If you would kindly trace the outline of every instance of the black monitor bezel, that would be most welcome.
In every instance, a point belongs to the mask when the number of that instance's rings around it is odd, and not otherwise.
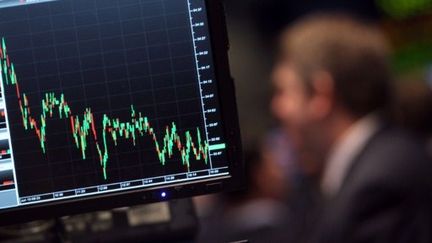
[[[226,150],[230,164],[229,167],[230,177],[211,180],[206,182],[198,181],[187,184],[176,183],[158,188],[150,188],[105,194],[88,197],[68,199],[58,201],[0,210],[0,225],[8,225],[42,219],[54,218],[62,216],[109,209],[120,207],[163,201],[200,195],[217,192],[234,190],[242,188],[244,184],[244,164],[242,160],[241,149],[240,131],[237,112],[234,83],[229,70],[228,54],[229,46],[228,38],[223,5],[221,0],[205,0],[207,10],[208,20],[214,63],[219,95],[221,113],[224,126],[225,137],[227,146]],[[161,200],[160,194],[161,188],[168,193],[169,198]]]

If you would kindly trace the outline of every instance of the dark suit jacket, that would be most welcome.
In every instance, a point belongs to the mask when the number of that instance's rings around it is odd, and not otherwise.
[[[405,133],[396,129],[382,128],[370,140],[359,156],[355,160],[346,177],[339,193],[333,198],[327,201],[319,218],[318,229],[311,242],[335,243],[386,242],[392,243],[405,242],[432,243],[432,164],[422,146]]]

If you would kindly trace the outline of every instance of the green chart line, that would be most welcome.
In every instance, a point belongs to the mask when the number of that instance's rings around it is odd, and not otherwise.
[[[110,139],[116,147],[120,139],[129,140],[135,146],[139,137],[148,136],[153,140],[156,154],[162,166],[166,164],[167,160],[173,157],[174,153],[178,153],[181,156],[182,164],[189,168],[191,159],[208,163],[208,154],[210,150],[208,142],[202,139],[200,129],[197,127],[194,133],[187,131],[181,137],[175,123],[171,123],[171,125],[166,127],[161,140],[159,138],[151,124],[148,118],[141,113],[136,111],[132,104],[130,108],[131,115],[129,121],[122,121],[118,118],[111,118],[104,113],[100,126],[97,126],[94,116],[90,108],[86,108],[80,115],[74,114],[69,106],[63,93],[59,94],[52,92],[45,93],[41,102],[42,112],[38,115],[34,116],[32,115],[28,97],[25,93],[21,93],[14,65],[11,61],[7,51],[6,39],[2,37],[0,49],[0,71],[4,86],[14,86],[15,88],[22,117],[22,122],[25,130],[34,132],[37,136],[43,153],[46,154],[48,120],[56,115],[61,119],[68,119],[70,122],[71,135],[77,149],[80,150],[83,160],[85,160],[88,147],[95,146],[103,173],[104,180],[108,180],[107,169],[110,153],[108,144]]]

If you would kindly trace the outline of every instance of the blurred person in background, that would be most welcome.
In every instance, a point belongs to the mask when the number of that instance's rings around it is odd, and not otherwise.
[[[432,164],[420,142],[402,130],[397,128],[387,119],[388,109],[392,102],[392,76],[389,65],[387,41],[377,29],[351,17],[335,14],[310,16],[302,19],[292,26],[282,38],[282,48],[280,58],[274,69],[275,96],[279,117],[294,135],[294,143],[304,158],[313,157],[320,175],[319,186],[323,198],[310,210],[315,212],[314,230],[309,233],[311,242],[432,242]]]
[[[287,187],[284,165],[279,163],[272,154],[266,149],[266,145],[261,145],[245,151],[245,160],[247,164],[246,176],[247,180],[247,189],[243,191],[239,192],[228,193],[221,196],[220,200],[212,210],[209,215],[202,219],[200,235],[198,237],[197,242],[209,243],[214,242],[229,242],[247,239],[253,242],[285,242],[285,236],[287,235],[286,222],[287,208],[284,202],[286,195]]]

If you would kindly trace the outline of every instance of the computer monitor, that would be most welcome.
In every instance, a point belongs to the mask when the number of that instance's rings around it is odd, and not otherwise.
[[[243,165],[233,83],[229,71],[227,54],[228,44],[222,6],[219,0],[0,0],[0,80],[1,86],[0,109],[0,225],[130,205],[160,201],[237,188],[242,185]]]

